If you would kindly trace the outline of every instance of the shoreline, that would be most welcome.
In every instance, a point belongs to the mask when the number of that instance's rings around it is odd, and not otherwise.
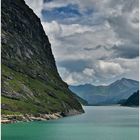
[[[1,115],[1,124],[10,124],[20,122],[25,122],[38,121],[42,121],[53,120],[57,120],[57,119],[69,116],[78,115],[78,114],[82,114],[84,112],[80,112],[76,110],[70,110],[70,111],[65,113],[63,112],[59,112],[48,114],[36,114],[38,115],[30,114],[21,114],[17,115],[13,114],[14,115],[10,114],[12,115],[4,115],[6,114]]]
[[[38,121],[45,121],[54,119],[58,119],[63,117],[63,116],[59,114],[61,113],[54,113],[52,114],[42,114],[36,115],[30,114],[26,114],[22,115],[24,114],[16,115],[2,115],[1,118],[1,123],[4,124],[15,123],[19,122],[23,122]]]

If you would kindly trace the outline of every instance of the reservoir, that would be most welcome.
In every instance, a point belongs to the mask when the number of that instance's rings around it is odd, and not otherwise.
[[[139,138],[139,109],[137,108],[128,107],[114,106],[85,106],[87,107],[83,107],[86,113],[79,115],[62,118],[57,120],[53,120],[36,122],[23,122],[12,124],[2,124],[2,140],[138,140]]]

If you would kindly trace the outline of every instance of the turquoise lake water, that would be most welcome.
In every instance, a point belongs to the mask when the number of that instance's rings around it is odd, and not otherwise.
[[[43,122],[30,122],[24,123],[26,122],[11,124],[3,124],[2,127],[2,140],[137,140],[139,139],[138,116],[139,118],[138,108],[123,107],[115,106],[92,106],[88,107],[84,107],[85,111],[85,113],[84,114],[75,116],[67,117],[58,120],[54,120]]]

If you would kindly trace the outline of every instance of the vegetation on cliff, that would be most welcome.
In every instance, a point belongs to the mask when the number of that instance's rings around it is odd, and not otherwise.
[[[39,18],[35,15],[31,9],[27,6],[23,0],[2,0],[2,11],[1,15],[2,23],[2,31],[1,29],[2,37],[2,98],[2,114],[44,114],[57,112],[61,112],[68,116],[71,111],[78,112],[84,112],[79,102],[74,97],[70,90],[68,88],[67,84],[63,82],[58,73],[55,63],[54,57],[51,50],[51,45],[44,31]]]

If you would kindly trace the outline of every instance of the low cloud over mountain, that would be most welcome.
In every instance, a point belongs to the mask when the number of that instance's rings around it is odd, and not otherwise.
[[[138,25],[139,21],[138,16],[138,0],[101,0],[103,1],[95,0],[71,0],[73,1],[65,0],[33,0],[26,0],[27,4],[33,8],[34,12],[38,14],[41,18],[44,28],[52,43],[52,48],[56,58],[57,62],[56,62],[59,68],[59,72],[64,80],[69,84],[73,84],[77,85],[79,84],[90,83],[98,85],[101,84],[107,84],[112,82],[122,77],[125,77],[133,79],[138,80],[138,60],[139,52],[138,48],[139,44],[138,35]]]

